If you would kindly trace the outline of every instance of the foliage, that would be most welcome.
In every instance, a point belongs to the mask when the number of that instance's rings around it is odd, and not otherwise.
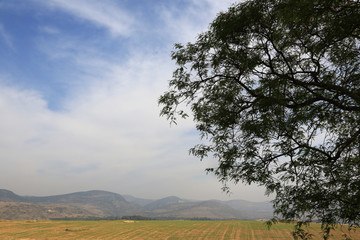
[[[122,216],[121,220],[122,219],[127,220],[134,220],[138,221],[143,220],[154,220],[154,219],[149,217],[137,215],[134,215],[130,216]]]
[[[189,117],[184,109],[189,107],[203,142],[190,149],[190,153],[202,159],[212,157],[218,160],[218,166],[206,170],[217,175],[226,189],[226,181],[254,183],[267,187],[267,194],[275,193],[274,208],[277,215],[285,219],[310,221],[316,218],[324,224],[325,235],[332,225],[339,222],[359,226],[360,220],[360,44],[360,1],[342,0],[254,0],[233,5],[225,12],[220,13],[210,25],[209,30],[199,35],[195,43],[176,44],[172,56],[178,65],[169,84],[169,90],[158,99],[162,107],[161,114],[176,124],[178,117]]]
[[[304,239],[309,240],[313,239],[313,234],[309,233],[308,229],[305,230],[303,227],[304,224],[306,228],[307,226],[308,228],[309,224],[308,222],[299,222],[295,225],[293,233],[292,232],[294,240],[300,239]],[[325,239],[328,236],[324,236]]]

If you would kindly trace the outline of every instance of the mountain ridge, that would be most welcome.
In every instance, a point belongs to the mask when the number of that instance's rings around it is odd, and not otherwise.
[[[48,196],[36,197],[38,196],[20,196],[9,190],[4,189],[0,189],[0,219],[43,219],[66,218],[120,218],[126,216],[141,216],[158,219],[192,219],[196,218],[213,219],[241,219],[246,220],[267,219],[272,217],[272,208],[270,202],[251,202],[243,200],[232,200],[228,201],[212,200],[199,201],[189,200],[185,200],[176,196],[171,196],[159,199],[149,199],[137,198],[130,195],[119,195],[121,194],[100,190],[95,190]]]

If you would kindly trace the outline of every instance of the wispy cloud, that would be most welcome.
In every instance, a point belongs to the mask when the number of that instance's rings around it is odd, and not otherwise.
[[[210,7],[212,14],[213,15],[214,15],[222,11],[226,11],[230,6],[236,2],[236,3],[240,2],[244,2],[246,0],[240,0],[236,1],[232,0],[224,0],[220,1],[216,0],[205,0]]]
[[[14,50],[14,45],[12,39],[12,38],[7,32],[2,24],[0,22],[0,39],[2,39],[7,46],[13,50]]]
[[[45,4],[51,7],[56,9],[60,9],[76,17],[90,22],[98,26],[106,29],[115,36],[129,36],[131,33],[135,24],[135,19],[129,13],[122,9],[112,1],[106,0],[101,1],[93,0],[79,0],[75,1],[61,0],[50,0],[44,1],[36,0],[37,2]]]
[[[182,42],[182,43],[195,41],[196,37],[202,32],[206,31],[208,27],[210,22],[215,18],[219,11],[225,11],[235,0],[206,0],[202,1],[194,0],[190,0],[184,8],[178,9],[175,5],[161,6],[159,9],[159,13],[166,27],[164,30],[177,42]]]
[[[39,26],[39,31],[50,35],[56,35],[60,34],[60,30],[54,27],[45,25],[40,27]]]

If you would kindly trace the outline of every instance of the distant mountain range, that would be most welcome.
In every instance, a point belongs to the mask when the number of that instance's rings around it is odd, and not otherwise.
[[[20,196],[8,190],[0,189],[0,219],[8,220],[15,219],[90,219],[104,218],[141,217],[152,219],[238,219],[247,220],[268,219],[273,216],[273,211],[272,204],[268,202],[251,202],[242,200],[220,201],[216,200],[200,201],[185,200],[175,196],[168,197],[156,200],[139,198],[128,195],[122,195],[110,192],[98,190],[43,197],[27,196]]]

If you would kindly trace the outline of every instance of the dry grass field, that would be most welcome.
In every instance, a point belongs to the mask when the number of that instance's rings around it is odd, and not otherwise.
[[[25,240],[36,239],[142,239],[167,239],[171,240],[210,239],[218,240],[225,239],[239,239],[243,240],[252,239],[292,239],[291,231],[294,229],[292,224],[281,223],[274,225],[268,231],[264,222],[248,221],[134,221],[35,221],[0,221],[0,239],[21,239]],[[320,224],[312,224],[309,231],[315,235],[315,239],[320,239]],[[345,226],[343,229],[338,229],[334,231],[332,239],[341,239],[342,234],[348,230]],[[351,233],[353,240],[360,239],[360,230]]]

